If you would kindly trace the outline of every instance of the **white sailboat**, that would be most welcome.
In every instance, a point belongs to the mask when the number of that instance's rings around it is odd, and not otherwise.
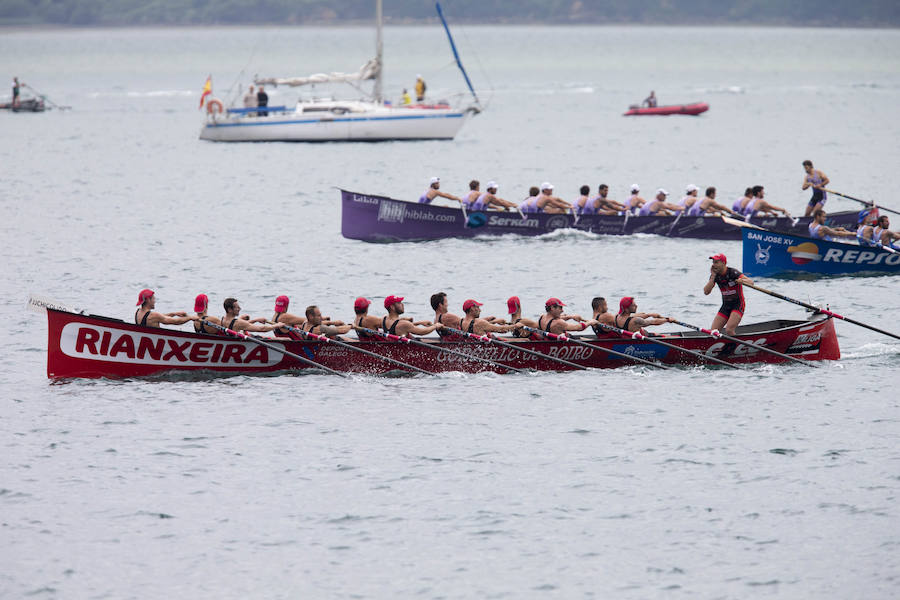
[[[474,99],[472,103],[462,108],[455,108],[447,104],[414,104],[394,106],[384,101],[382,90],[382,0],[376,0],[376,57],[364,65],[355,73],[332,73],[290,78],[255,78],[256,85],[278,85],[299,86],[328,83],[354,83],[375,80],[371,97],[360,100],[302,99],[294,107],[276,106],[261,108],[225,108],[220,100],[208,100],[206,119],[199,136],[203,140],[230,142],[293,141],[303,142],[324,141],[447,140],[452,140],[467,120],[482,110],[478,98],[462,65],[439,4],[436,7],[448,36],[454,56]]]

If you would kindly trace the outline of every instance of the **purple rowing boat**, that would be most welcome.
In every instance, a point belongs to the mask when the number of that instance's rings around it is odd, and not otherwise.
[[[405,201],[377,195],[356,193],[342,190],[342,235],[347,238],[371,242],[421,241],[454,237],[468,237],[511,234],[528,235],[540,235],[561,229],[573,229],[597,234],[622,235],[645,233],[671,237],[725,240],[741,240],[741,228],[727,223],[721,217],[582,215],[577,220],[570,214],[525,213],[494,211],[463,212],[460,208]],[[752,217],[749,222],[763,228],[798,234],[807,233],[810,217],[799,218],[795,226],[792,219],[784,217]],[[856,227],[857,211],[848,211],[829,214],[829,226]]]

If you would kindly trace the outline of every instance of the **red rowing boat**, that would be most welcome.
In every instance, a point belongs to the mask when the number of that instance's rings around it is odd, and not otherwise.
[[[251,374],[314,368],[282,352],[292,353],[328,368],[351,373],[380,374],[399,370],[396,365],[333,343],[266,337],[264,345],[248,340],[176,330],[145,327],[112,318],[74,313],[48,308],[48,352],[47,373],[49,378],[124,378],[199,371],[234,374]],[[460,371],[464,372],[505,371],[501,365],[543,371],[562,371],[575,369],[560,360],[591,368],[614,368],[635,364],[628,359],[610,354],[607,350],[668,364],[692,365],[705,363],[696,357],[654,343],[652,338],[637,340],[609,337],[584,336],[576,339],[583,343],[560,341],[506,341],[520,348],[543,354],[546,359],[512,348],[489,343],[425,341],[430,347],[388,341],[350,342],[352,346],[432,372]],[[805,321],[777,320],[738,327],[736,338],[794,357],[810,360],[836,360],[841,357],[832,318],[818,314]],[[671,344],[732,363],[781,362],[785,359],[746,345],[740,345],[695,332],[665,334],[659,338]],[[459,352],[473,357],[470,361]],[[441,350],[454,349],[457,354]]]
[[[709,110],[709,104],[702,102],[682,105],[671,105],[652,107],[647,107],[631,106],[624,116],[645,116],[688,115],[695,116],[700,114]]]

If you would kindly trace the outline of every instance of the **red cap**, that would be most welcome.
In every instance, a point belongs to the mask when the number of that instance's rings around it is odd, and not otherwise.
[[[142,305],[145,301],[154,296],[154,291],[150,289],[143,289],[139,294],[138,300],[136,306]]]
[[[276,298],[274,309],[276,313],[281,313],[286,311],[289,305],[289,298],[285,295],[281,295]]]
[[[545,309],[549,308],[552,306],[556,305],[563,306],[567,306],[562,301],[557,298],[553,297],[550,297],[545,303]]]
[[[632,305],[634,302],[634,298],[626,296],[620,300],[619,309],[619,314],[623,313],[625,309]]]
[[[194,312],[202,312],[206,310],[208,306],[208,296],[204,294],[198,294],[195,299]]]
[[[521,308],[520,300],[518,296],[512,296],[507,300],[508,311],[509,315],[514,313]]]
[[[404,300],[404,297],[397,296],[393,295],[388,295],[384,301],[384,306],[386,310],[391,306]]]
[[[367,308],[371,303],[371,301],[364,297],[357,297],[354,303],[354,309],[359,309],[359,310]]]
[[[721,253],[710,256],[709,258],[715,261],[720,261],[723,263],[727,264],[727,259],[725,255]]]
[[[483,304],[473,299],[467,299],[463,304],[463,310],[467,312],[469,310],[474,306],[482,306]]]

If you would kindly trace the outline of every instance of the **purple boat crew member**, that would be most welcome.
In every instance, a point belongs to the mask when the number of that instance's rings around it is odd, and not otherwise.
[[[539,198],[540,191],[537,186],[532,186],[529,190],[529,196],[519,204],[519,210],[523,213],[533,213],[537,212],[537,202]]]
[[[480,182],[477,180],[471,180],[469,183],[469,191],[463,196],[461,201],[469,210],[481,194],[480,189]]]
[[[706,214],[717,213],[728,213],[735,217],[740,218],[742,215],[715,201],[716,195],[716,188],[711,186],[706,189],[704,198],[694,203],[688,212],[688,216],[702,216]]]
[[[871,247],[880,247],[881,243],[875,233],[875,229],[877,225],[877,208],[868,208],[860,211],[858,219],[858,226],[856,234],[857,241],[860,246]]]
[[[612,200],[607,197],[609,188],[606,184],[600,184],[598,188],[598,195],[591,199],[595,214],[615,215],[620,213],[625,210],[625,205],[616,201]]]
[[[470,210],[479,211],[487,210],[492,206],[502,208],[503,210],[518,209],[517,205],[512,202],[508,201],[496,196],[498,189],[498,184],[493,181],[489,181],[486,186],[486,192],[479,195],[473,204],[469,206]]]
[[[660,187],[657,191],[655,199],[644,204],[638,214],[641,216],[660,216],[671,215],[673,211],[681,210],[680,206],[665,201],[669,193],[664,189]]]
[[[579,190],[579,197],[572,203],[577,214],[581,215],[590,214],[594,214],[596,212],[593,201],[589,198],[590,188],[588,185],[582,185]]]
[[[745,217],[751,217],[758,212],[764,215],[775,215],[775,213],[780,213],[788,217],[792,216],[784,209],[771,204],[764,200],[765,191],[763,186],[757,185],[752,188],[752,197],[750,201],[745,207],[743,213]]]
[[[747,205],[752,199],[752,187],[746,188],[743,196],[739,198],[733,203],[732,210],[740,215],[744,215],[744,210]]]
[[[680,209],[676,212],[689,211],[698,201],[698,196],[699,188],[693,184],[689,184],[686,188],[685,195],[679,202]]]
[[[625,207],[624,212],[634,214],[636,215],[646,202],[639,194],[640,188],[638,184],[633,184],[630,189],[630,195],[624,204]]]
[[[854,238],[857,236],[856,232],[849,231],[842,227],[832,228],[825,225],[827,214],[823,209],[818,209],[813,214],[813,219],[808,228],[810,237],[814,239],[818,239],[828,241],[832,241],[836,238]]]
[[[873,234],[876,239],[880,240],[882,244],[896,250],[900,250],[900,233],[896,232],[890,230],[890,223],[887,215],[883,215],[878,218],[876,227],[873,230]]]
[[[451,194],[440,191],[440,177],[432,177],[430,180],[429,188],[425,190],[419,199],[419,203],[429,204],[437,197],[441,197],[457,201],[462,203],[461,199]]]
[[[554,186],[548,182],[543,182],[540,187],[541,191],[536,204],[537,208],[537,212],[552,213],[563,213],[572,210],[573,206],[568,202],[560,198],[553,195]]]
[[[828,178],[822,171],[814,169],[812,161],[806,159],[802,164],[806,174],[801,188],[805,190],[812,187],[812,195],[805,210],[805,216],[809,216],[819,209],[823,209],[827,198],[825,187],[831,182]]]

